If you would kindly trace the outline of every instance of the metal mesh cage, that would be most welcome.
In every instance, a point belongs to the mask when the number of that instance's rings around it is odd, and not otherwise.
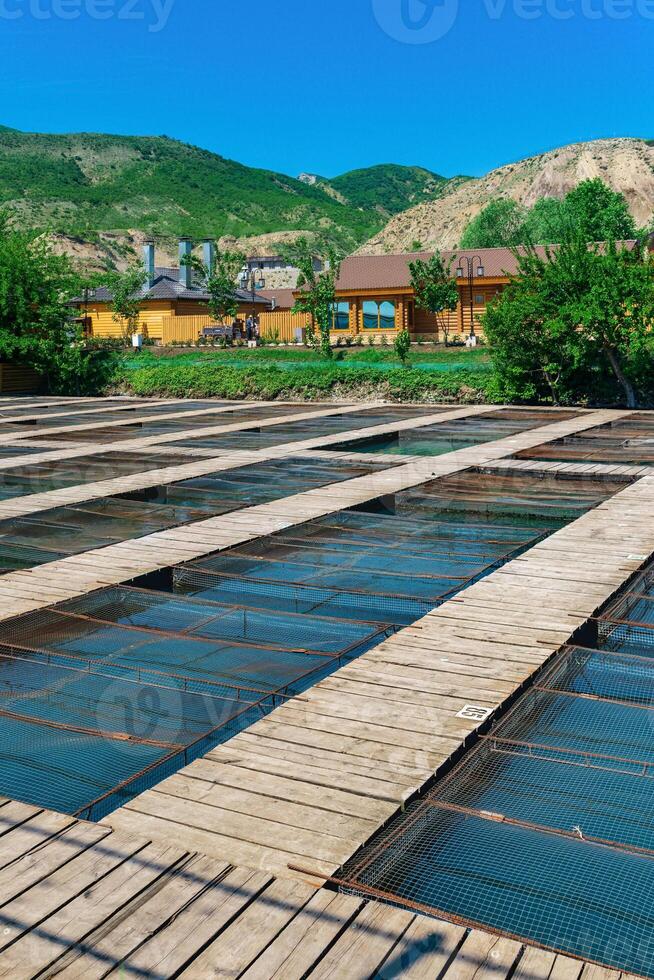
[[[341,512],[173,570],[171,592],[122,587],[106,589],[0,625],[0,663],[5,663],[0,733],[0,792],[96,819],[248,725],[283,701],[373,646],[543,536],[501,499],[490,513],[483,500],[492,483],[479,495],[470,484],[447,488],[443,495],[434,483],[411,497],[417,513],[402,509],[402,495],[398,495],[401,513]],[[172,489],[202,502],[200,508],[158,500],[102,500],[40,514],[23,523],[29,547],[53,547],[67,537],[134,536],[134,526],[150,529],[186,516],[240,506],[261,494],[264,499],[369,473],[376,467],[345,462],[286,459],[212,475]],[[535,500],[530,487],[541,482],[518,478],[513,489],[521,500]],[[447,496],[467,495],[466,520],[446,505]],[[603,486],[579,497],[584,506],[591,506],[612,488]],[[18,544],[13,523],[4,525],[6,546]]]
[[[652,859],[618,849],[593,845],[582,840],[422,804],[412,808],[379,843],[379,857],[372,862],[355,861],[346,871],[347,891],[391,900],[447,918],[526,940],[549,948],[651,977],[654,963],[654,880]]]
[[[504,716],[459,763],[341,869],[344,890],[421,910],[640,975],[654,977],[654,758],[652,732],[654,725],[654,626],[617,623],[599,618],[596,649],[573,646],[564,649]],[[611,605],[611,613],[632,614],[642,595],[627,593]],[[648,569],[635,585],[641,591],[650,580]]]
[[[650,415],[638,414],[588,431],[578,435],[573,435],[549,444],[520,452],[517,458],[579,462],[617,463],[635,465],[650,465],[654,463],[654,421]]]

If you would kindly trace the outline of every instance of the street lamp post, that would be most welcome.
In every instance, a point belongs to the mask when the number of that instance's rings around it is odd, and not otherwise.
[[[241,275],[240,282],[241,288],[246,292],[251,294],[253,309],[253,319],[256,320],[256,297],[257,291],[265,288],[265,280],[260,269],[253,269],[249,270],[246,268]]]
[[[474,312],[474,294],[475,272],[477,278],[483,278],[485,274],[485,270],[480,256],[462,256],[457,267],[457,277],[463,280],[467,275],[469,291],[470,317],[470,340],[476,340],[476,336]]]

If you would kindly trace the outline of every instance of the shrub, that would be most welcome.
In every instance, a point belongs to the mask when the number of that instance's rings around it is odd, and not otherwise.
[[[394,350],[402,365],[407,366],[411,345],[410,332],[406,329],[404,329],[399,332],[394,341]]]

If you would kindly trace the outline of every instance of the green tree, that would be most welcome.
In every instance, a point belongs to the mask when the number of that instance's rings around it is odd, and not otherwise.
[[[520,243],[549,244],[562,242],[569,236],[571,229],[566,213],[564,201],[554,198],[546,197],[538,200],[526,216],[524,242]]]
[[[325,267],[319,273],[315,268],[313,251],[307,239],[302,236],[285,252],[299,271],[297,287],[301,294],[294,304],[293,312],[307,314],[311,320],[307,329],[307,341],[310,346],[320,351],[327,357],[332,357],[331,334],[334,307],[336,300],[336,286],[340,273],[340,260],[333,248],[328,248],[325,257]]]
[[[123,324],[123,331],[126,338],[138,332],[142,303],[149,298],[149,292],[143,292],[143,288],[147,280],[147,274],[144,266],[140,263],[133,263],[123,272],[111,272],[105,278],[105,283],[112,296],[111,308],[113,320]]]
[[[578,236],[588,242],[621,241],[636,238],[638,233],[627,202],[623,195],[610,189],[600,178],[583,181],[561,200],[548,197],[539,199],[531,209],[526,209],[511,199],[499,198],[491,201],[466,227],[461,240],[461,248],[510,247],[526,244],[556,244]]]
[[[525,225],[527,218],[527,210],[511,198],[496,198],[489,203],[467,226],[461,239],[460,247],[464,249],[502,247],[513,247],[524,243],[526,235]]]
[[[627,202],[622,194],[611,190],[599,177],[582,182],[564,198],[564,214],[566,222],[573,233],[587,242],[622,241],[636,238],[637,233],[635,222],[630,213]]]
[[[233,319],[239,311],[239,300],[236,294],[236,284],[240,273],[246,261],[245,254],[237,250],[222,250],[216,249],[213,263],[211,268],[207,267],[197,256],[191,255],[183,261],[192,267],[203,288],[207,291],[209,298],[207,304],[212,317],[218,322],[222,324]]]
[[[55,392],[66,391],[84,393],[86,383],[92,372],[86,360],[80,330],[74,321],[75,311],[69,300],[77,292],[78,280],[67,258],[55,254],[46,238],[16,229],[8,213],[0,213],[0,360],[31,367],[44,377],[48,389]]]
[[[635,408],[643,397],[651,397],[654,362],[654,266],[643,245],[629,251],[617,242],[590,246],[579,236],[541,255],[531,248],[518,257],[519,270],[505,291],[487,310],[484,327],[491,347],[503,396],[525,400],[549,399],[555,403],[569,403],[607,398]]]
[[[394,340],[394,349],[397,356],[403,366],[407,367],[411,344],[410,334],[407,328],[400,330]]]
[[[416,306],[430,313],[436,317],[439,329],[447,345],[449,337],[449,316],[445,315],[456,310],[459,300],[459,293],[456,280],[451,274],[451,263],[447,268],[440,252],[436,252],[428,261],[418,260],[409,263],[412,287],[414,291]]]

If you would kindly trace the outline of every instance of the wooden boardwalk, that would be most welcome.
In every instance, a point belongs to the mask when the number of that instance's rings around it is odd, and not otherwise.
[[[216,456],[209,450],[200,451],[202,459],[179,465],[108,480],[90,482],[55,490],[25,495],[0,502],[0,519],[27,515],[56,507],[153,487],[260,462],[298,454],[309,456],[314,446],[324,458],[383,464],[390,467],[404,461],[403,457],[324,451],[321,447],[346,441],[353,433],[347,433],[308,439],[259,450],[223,450]],[[439,458],[457,461],[460,469],[467,465],[482,465],[500,457],[519,451],[514,440],[518,440],[519,449],[529,448],[540,443],[534,441],[536,434],[542,439],[553,426],[549,425],[467,450],[461,450]],[[490,408],[476,407],[449,411],[439,415],[367,427],[357,432],[357,438],[381,437],[391,432],[413,430],[438,422],[448,422],[488,413]],[[27,466],[46,461],[100,455],[96,449],[91,452],[87,449],[63,450],[55,454],[45,453],[0,460],[0,470],[9,470],[22,465]],[[552,423],[565,434],[576,433],[622,416],[622,413],[595,413],[564,423]],[[540,464],[527,461],[511,461],[511,466],[517,470],[538,470]],[[429,457],[408,457],[405,463],[423,467],[429,463]],[[152,438],[131,441],[139,443],[139,448],[129,444],[129,451],[143,452],[142,442],[152,446]],[[128,447],[121,443],[103,447],[104,452],[124,450]],[[185,455],[187,447],[176,447],[169,451],[177,456]],[[552,471],[561,466],[570,467],[574,464],[544,464]],[[548,441],[560,437],[548,435]],[[157,445],[157,453],[166,449]]]
[[[56,450],[52,449],[41,456],[30,454],[20,461],[25,463],[68,459],[105,452],[139,452],[146,448],[156,446],[158,452],[169,443],[181,444],[173,446],[171,451],[182,454],[193,448],[193,443],[201,439],[247,432],[296,422],[316,420],[356,412],[356,406],[346,405],[312,410],[291,415],[280,415],[252,421],[221,422],[215,425],[195,427],[184,430],[147,436],[134,435],[130,438],[105,444],[92,443],[93,432],[102,429],[101,423],[83,427],[85,432],[89,428],[89,442],[70,445],[67,449]],[[486,406],[475,406],[465,408],[453,409],[413,419],[401,419],[393,423],[369,426],[332,437],[323,436],[284,445],[304,447],[314,445],[322,445],[325,439],[331,438],[330,444],[345,441],[350,438],[385,435],[390,432],[412,429],[440,421],[448,421],[491,412],[494,408]],[[8,468],[18,465],[15,457],[7,461],[0,460],[0,468]],[[228,451],[217,449],[208,454],[218,456]],[[381,403],[372,403],[365,408],[381,407]],[[174,419],[182,422],[187,416],[178,416]],[[30,433],[30,442],[34,442],[34,433]],[[69,428],[61,431],[73,431]]]
[[[163,980],[174,976],[190,980],[243,977],[249,980],[299,980],[304,977],[339,980],[536,980],[631,980],[626,974],[596,967],[503,938],[289,880],[278,880],[266,872],[247,869],[193,851],[186,840],[167,846],[15,802],[0,800],[0,976],[21,980],[49,977],[61,980],[98,980],[105,977]]]
[[[32,569],[8,573],[0,579],[0,619],[6,619],[110,585],[114,585],[163,568],[199,557],[356,505],[417,486],[425,481],[512,455],[516,452],[621,417],[629,413],[598,411],[579,418],[550,424],[490,443],[432,458],[423,458],[385,471],[293,495],[280,500],[155,533],[48,563]],[[257,460],[295,455],[298,447],[307,448],[306,443],[281,445],[264,457],[258,452]]]
[[[94,825],[11,801],[0,800],[0,977],[228,977],[443,978],[461,980],[626,980],[626,976],[482,933],[332,892],[320,886],[417,792],[475,733],[479,723],[458,716],[469,705],[495,710],[518,691],[588,617],[654,553],[654,472],[647,467],[512,460],[513,454],[630,415],[626,412],[589,411],[499,440],[434,458],[384,457],[387,470],[6,575],[0,579],[0,619],[6,619],[213,552],[444,476],[475,467],[505,472],[620,478],[631,482],[623,491],[247,729]],[[333,457],[330,445],[497,410],[489,406],[454,410],[245,453],[231,452],[129,477],[9,501],[18,507],[51,506],[163,483],[255,461],[301,455]],[[95,446],[83,445],[19,457],[26,464],[42,458],[66,458],[180,442],[183,432]],[[236,432],[296,420],[280,416],[233,428]],[[193,437],[228,432],[231,423],[192,430]],[[306,414],[311,418],[353,411],[331,407]],[[337,458],[376,460],[368,454],[345,453]],[[0,460],[3,469],[18,465],[15,458]]]
[[[222,855],[237,863],[314,882],[333,873],[418,791],[480,726],[458,715],[468,704],[495,710],[522,686],[654,551],[654,474],[636,483],[524,554],[279,708],[237,736],[105,818],[111,827],[171,841],[183,833],[202,853]]]
[[[193,458],[190,462],[111,479],[78,484],[74,486],[16,497],[0,502],[0,519],[26,515],[65,505],[158,486],[266,461],[294,455],[297,447],[318,444],[323,441],[319,438],[258,450],[240,450],[202,451],[200,460]],[[45,461],[52,462],[48,453],[0,460],[0,470],[10,470],[20,466],[28,466]],[[95,460],[100,454],[95,447],[91,453],[88,448],[73,454],[57,455],[58,459],[79,458],[81,477],[84,457],[92,456]],[[479,412],[468,408],[446,412],[443,421],[453,421]],[[419,420],[402,421],[396,425],[415,427],[433,423],[433,416],[428,416],[427,421]],[[389,423],[364,429],[376,435],[385,435],[393,426]],[[135,449],[132,445],[128,451],[142,453],[144,448],[155,448],[158,454],[166,447],[153,446],[149,437],[146,446]],[[381,458],[381,463],[390,468],[403,461],[392,456]],[[176,447],[169,450],[177,457],[185,457],[187,447]],[[112,444],[103,447],[104,452],[114,452],[123,447]],[[332,459],[343,458],[333,453]],[[360,461],[371,462],[370,458]]]

